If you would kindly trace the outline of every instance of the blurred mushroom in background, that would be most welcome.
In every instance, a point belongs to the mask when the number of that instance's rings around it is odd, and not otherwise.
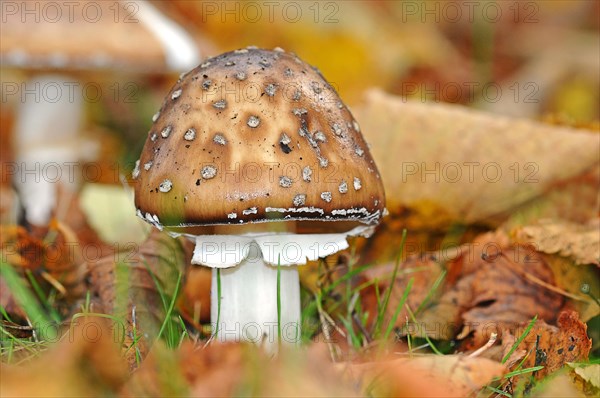
[[[57,202],[57,186],[61,185],[75,192],[81,179],[81,162],[96,160],[99,152],[99,142],[84,138],[87,102],[97,102],[99,97],[105,96],[116,102],[114,83],[107,91],[106,81],[126,74],[135,78],[183,72],[198,64],[203,53],[211,45],[190,35],[187,31],[149,3],[140,1],[95,2],[92,1],[61,2],[38,1],[34,3],[10,3],[3,7],[2,39],[0,46],[3,103],[16,108],[11,139],[14,151],[12,165],[5,167],[10,173],[24,209],[25,221],[33,225],[46,225]]]

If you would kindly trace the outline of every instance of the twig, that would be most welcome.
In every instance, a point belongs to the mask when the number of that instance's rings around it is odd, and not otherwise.
[[[326,343],[328,347],[332,361],[335,363],[337,360],[338,355],[331,341],[331,336],[328,329],[327,325],[328,323],[324,316],[324,312],[321,306],[319,297],[316,297],[317,309],[321,323],[321,328],[326,340]]]
[[[554,292],[578,301],[587,302],[590,301],[580,296],[570,293],[564,290],[550,284],[529,273],[518,268],[514,262],[504,253],[501,253],[501,256],[507,260],[509,268],[530,281],[543,287]]]
[[[63,297],[67,295],[67,291],[65,287],[55,278],[47,272],[43,270],[40,274],[44,280],[45,280],[60,293]]]
[[[486,344],[467,356],[469,358],[473,358],[477,357],[483,353],[485,351],[494,345],[497,339],[497,333],[491,333],[491,334],[490,338]]]

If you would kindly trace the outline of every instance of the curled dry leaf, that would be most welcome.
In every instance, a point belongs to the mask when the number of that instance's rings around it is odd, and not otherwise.
[[[558,317],[557,326],[548,325],[545,321],[537,321],[529,333],[516,349],[523,350],[529,353],[522,366],[523,370],[535,366],[545,366],[535,373],[535,377],[539,380],[560,369],[566,364],[572,362],[581,362],[587,360],[593,343],[587,336],[587,325],[580,320],[577,313],[573,311],[563,311]],[[523,332],[526,324],[522,324],[519,331]]]
[[[393,217],[404,217],[409,228],[415,226],[444,227],[453,222],[473,223],[484,222],[495,224],[507,219],[517,207],[531,203],[560,186],[576,181],[578,185],[592,185],[597,193],[597,179],[577,180],[581,176],[598,167],[599,161],[597,149],[600,144],[600,135],[588,131],[547,125],[529,120],[507,118],[452,105],[411,102],[377,90],[369,90],[361,106],[353,108],[353,112],[360,124],[382,176],[388,199],[387,206]],[[576,221],[584,221],[597,216],[598,200],[597,194],[592,203],[581,203],[561,209],[564,218]],[[444,217],[424,217],[430,214],[438,214]],[[572,197],[571,192],[567,191],[562,195]],[[389,156],[391,150],[395,156]],[[535,217],[545,216],[539,213]]]
[[[39,238],[22,227],[10,225],[0,227],[0,247],[4,262],[13,267],[21,277],[24,285],[29,287],[32,279],[46,296],[54,289],[57,293],[58,302],[61,311],[68,312],[73,303],[84,295],[85,289],[83,258],[79,239],[69,227],[64,224],[53,221],[50,227],[36,230],[46,239]],[[10,290],[4,281],[0,277],[0,282],[3,288],[0,294],[0,303],[9,314],[25,320],[25,314],[18,308]]]
[[[339,364],[351,381],[358,382],[363,392],[371,395],[395,397],[400,396],[439,397],[459,397],[470,396],[497,377],[501,377],[506,371],[505,367],[499,363],[485,358],[472,358],[460,355],[447,355],[443,356],[431,355],[409,358],[403,358],[358,364]]]
[[[586,224],[577,224],[561,221],[543,220],[533,225],[524,226],[515,230],[515,240],[529,243],[535,245],[536,250],[544,253],[555,254],[566,257],[570,257],[576,264],[591,264],[600,265],[600,235],[598,231],[600,227],[599,219],[595,219]]]
[[[11,225],[2,225],[0,228],[0,248],[2,249],[3,261],[20,268],[33,270],[41,265],[41,260],[44,249],[44,245],[41,240],[28,234],[27,230],[21,226]]]
[[[145,242],[139,246],[131,245],[127,251],[105,257],[90,266],[89,272],[90,284],[93,300],[92,311],[111,314],[124,322],[125,336],[124,347],[131,366],[135,366],[136,358],[145,354],[148,349],[147,345],[156,338],[162,323],[167,315],[167,310],[177,287],[177,281],[183,275],[186,265],[190,263],[192,248],[190,243],[181,239],[174,239],[167,235],[158,231],[153,231]]]

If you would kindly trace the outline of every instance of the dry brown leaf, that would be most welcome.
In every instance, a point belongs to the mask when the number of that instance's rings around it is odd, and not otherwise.
[[[174,239],[164,233],[154,230],[143,244],[138,247],[133,244],[128,250],[105,257],[92,264],[89,269],[90,289],[92,296],[92,311],[114,315],[125,322],[126,337],[123,346],[132,369],[136,366],[136,357],[143,357],[147,352],[148,346],[155,338],[166,315],[166,309],[159,292],[158,284],[168,300],[175,293],[177,280],[191,260],[192,245],[183,239]],[[137,337],[141,337],[135,345],[135,349],[128,349]]]
[[[178,300],[177,305],[179,312],[186,321],[193,325],[196,330],[200,330],[200,323],[210,323],[210,298],[212,271],[209,267],[193,266],[187,269],[182,293]]]
[[[46,397],[91,396],[100,396],[113,395],[125,381],[127,375],[125,362],[119,355],[117,346],[114,340],[114,332],[113,325],[104,318],[93,317],[75,319],[59,343],[30,362],[23,365],[10,365],[0,364],[0,372],[2,380],[0,384],[0,396],[5,397],[29,397],[42,396]]]
[[[446,227],[452,222],[474,223],[479,222],[498,222],[504,220],[517,208],[598,167],[599,161],[597,149],[600,144],[600,135],[583,130],[551,126],[528,120],[508,118],[450,105],[410,102],[377,90],[369,90],[361,106],[354,108],[353,112],[360,123],[382,176],[387,194],[387,206],[393,216],[400,217],[409,209],[408,226]],[[597,197],[593,206],[581,205],[563,209],[567,220],[584,221],[597,216],[598,202]],[[585,185],[592,184],[597,192],[597,180],[591,179],[577,182]],[[424,216],[432,213],[446,215],[441,219]],[[543,212],[535,215],[539,218],[544,216]]]
[[[193,396],[233,396],[243,380],[247,357],[251,348],[238,344],[231,343],[229,344],[213,344],[203,348],[199,347],[193,348],[188,344],[182,353],[181,367],[188,382]],[[268,363],[268,358],[260,353],[252,350],[252,356],[255,363]]]
[[[68,313],[73,303],[85,294],[84,267],[78,238],[68,226],[59,223],[53,222],[50,228],[39,228],[32,232],[27,231],[24,227],[9,225],[0,227],[0,247],[4,261],[13,266],[22,279],[24,285],[31,286],[31,280],[34,280],[44,294],[48,295],[53,288],[57,293],[57,305],[61,313]],[[7,286],[0,295],[0,302],[4,307],[9,315],[16,315],[19,319],[24,319],[24,314],[17,306]],[[44,237],[44,239],[36,237],[36,233]],[[5,287],[5,282],[1,281],[2,286]]]
[[[578,314],[573,311],[564,311],[559,315],[556,326],[550,325],[543,321],[537,321],[529,333],[521,343],[517,349],[525,351],[529,353],[522,365],[523,370],[535,366],[545,366],[534,374],[539,381],[549,374],[558,371],[570,362],[581,362],[587,360],[592,344],[587,335],[587,325],[579,320]],[[527,324],[523,323],[517,330],[511,331],[518,333],[524,331]],[[507,353],[510,347],[506,347],[506,351],[503,355]]]
[[[564,302],[564,297],[556,292],[551,290],[547,286],[554,287],[555,283],[551,269],[539,256],[528,257],[531,253],[530,249],[517,246],[503,250],[501,255],[493,259],[480,259],[473,264],[478,268],[471,276],[471,299],[468,310],[461,315],[464,324],[461,336],[466,337],[471,331],[475,332],[472,342],[472,346],[477,347],[485,343],[492,333],[501,333],[504,328],[514,330],[516,326],[531,319],[535,316],[549,322],[554,322]]]
[[[97,232],[91,226],[85,213],[82,208],[80,197],[79,195],[70,193],[59,185],[58,192],[57,205],[53,212],[55,215],[55,220],[60,225],[65,225],[76,235],[85,261],[98,259],[113,252],[115,248],[102,240]]]
[[[517,229],[511,233],[511,241],[518,243],[529,243],[538,250],[539,254],[550,267],[554,275],[556,286],[563,291],[567,292],[570,297],[569,306],[577,311],[584,322],[600,314],[600,307],[592,297],[600,297],[600,282],[597,271],[594,267],[583,267],[576,264],[576,257],[585,262],[590,260],[594,256],[593,252],[598,249],[594,248],[598,240],[598,229],[594,226],[598,220],[593,220],[586,224],[571,224],[563,222],[549,220],[540,222],[531,226],[525,226]],[[583,294],[586,289],[591,295]],[[589,260],[582,260],[585,256]],[[556,253],[563,249],[562,253]],[[568,253],[573,253],[572,257]]]
[[[573,259],[576,264],[593,264],[600,265],[600,219],[595,219],[586,224],[576,224],[567,222],[552,220],[541,220],[537,224],[520,227],[514,232],[515,236],[515,240],[524,242],[534,245],[537,251],[552,254],[556,254]]]
[[[351,397],[359,394],[350,386],[339,383],[339,374],[330,361],[328,352],[323,345],[313,344],[305,350],[283,350],[274,358],[270,358],[256,346],[236,344],[215,344],[202,350],[196,350],[182,364],[190,372],[195,374],[191,389],[191,396],[260,396],[287,397],[300,396],[323,397]]]
[[[475,349],[485,344],[493,332],[501,335],[503,328],[512,329],[536,316],[549,322],[554,322],[566,299],[557,290],[552,270],[541,256],[537,255],[531,248],[511,245],[507,236],[501,232],[484,234],[470,244],[456,248],[453,252],[443,251],[410,257],[399,266],[398,276],[394,284],[385,323],[390,321],[405,290],[409,280],[413,277],[413,285],[407,300],[408,305],[415,313],[416,323],[410,318],[406,308],[401,309],[395,325],[405,334],[421,336],[426,335],[433,338],[447,340],[454,338],[462,325],[462,331],[458,337],[463,339],[473,333],[468,346]],[[369,280],[378,279],[381,292],[387,289],[394,265],[388,264],[365,272],[364,276]],[[373,289],[364,289],[362,302],[375,314],[376,299]],[[445,264],[447,274],[443,285],[433,295],[431,291],[434,282],[445,268],[441,264]],[[422,303],[427,297],[428,303]]]
[[[580,314],[580,318],[585,322],[600,314],[600,307],[597,301],[592,297],[599,297],[600,293],[600,280],[598,277],[598,270],[594,267],[584,267],[575,265],[572,260],[555,255],[541,254],[540,255],[552,270],[554,275],[556,286],[567,293],[570,297],[568,301],[565,305],[565,309],[574,309]],[[585,295],[582,290],[587,289],[591,295]]]
[[[184,375],[184,370],[179,366],[183,352],[187,351],[190,344],[186,341],[177,351],[168,349],[162,341],[158,340],[153,345],[148,355],[119,392],[117,396],[124,397],[160,397],[189,396],[189,387]]]
[[[27,269],[35,269],[41,265],[40,259],[44,249],[43,242],[27,233],[24,227],[13,225],[0,225],[0,247],[2,251],[3,260],[8,263],[15,266]]]
[[[375,392],[375,396],[404,397],[459,397],[470,396],[497,377],[501,377],[506,371],[505,366],[497,362],[484,358],[472,358],[460,355],[452,355],[438,356],[431,355],[411,358],[404,358],[380,361],[361,364],[351,364],[343,365],[350,379],[359,381],[363,392]]]
[[[46,251],[43,265],[52,279],[46,278],[49,282],[71,302],[84,297],[86,289],[84,279],[86,270],[84,253],[85,247],[81,243],[78,236],[69,226],[54,219],[51,222],[46,237],[52,239],[46,246]]]
[[[120,396],[159,396],[188,395],[198,397],[231,396],[270,396],[277,397],[296,396],[327,397],[338,396],[348,397],[359,395],[352,388],[339,382],[340,375],[329,359],[328,354],[324,346],[317,344],[309,345],[306,350],[282,350],[276,358],[270,357],[257,346],[246,344],[235,343],[195,345],[186,340],[177,352],[168,352],[159,344],[155,344],[148,358],[135,373],[122,391]]]

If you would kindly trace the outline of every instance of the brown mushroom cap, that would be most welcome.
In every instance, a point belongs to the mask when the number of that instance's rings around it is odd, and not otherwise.
[[[356,122],[333,88],[318,71],[290,53],[250,48],[226,53],[208,60],[182,77],[172,89],[155,117],[135,173],[135,202],[138,214],[152,223],[170,227],[200,225],[238,224],[279,220],[327,221],[344,220],[377,225],[384,210],[385,201],[384,189],[376,166]]]

